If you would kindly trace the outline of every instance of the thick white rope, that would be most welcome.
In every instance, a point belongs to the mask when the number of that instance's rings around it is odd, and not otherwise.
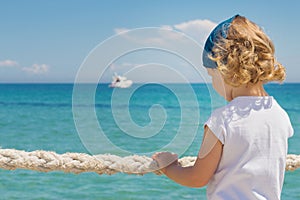
[[[137,174],[142,175],[151,172],[158,174],[160,174],[156,161],[151,158],[144,156],[132,155],[134,156],[120,157],[115,155],[105,154],[92,156],[84,153],[71,153],[59,154],[49,151],[40,151],[42,150],[28,152],[12,149],[0,149],[0,167],[7,170],[26,169],[43,172],[56,171],[62,171],[68,173],[73,173],[77,174],[85,172],[95,172],[99,174],[108,174],[110,175],[118,172],[130,174]],[[286,170],[294,170],[300,167],[300,155],[287,155],[287,161]],[[197,158],[195,157],[184,157],[178,160],[182,166],[192,166]]]

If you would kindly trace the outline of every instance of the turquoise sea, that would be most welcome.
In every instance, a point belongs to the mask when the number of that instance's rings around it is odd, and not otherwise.
[[[148,155],[163,148],[168,144],[176,142],[175,146],[182,156],[190,155],[195,156],[200,146],[203,132],[201,127],[214,108],[225,104],[223,99],[210,90],[212,86],[203,84],[192,84],[192,94],[184,84],[161,85],[157,84],[135,85],[130,89],[110,89],[107,84],[99,84],[95,92],[89,84],[82,84],[79,88],[83,95],[79,96],[80,100],[72,102],[73,84],[0,84],[0,146],[4,149],[8,148],[28,151],[39,150],[47,150],[62,153],[68,152],[99,153],[118,153],[102,143],[101,139],[94,139],[95,133],[88,110],[94,110],[97,122],[101,126],[102,132],[112,145],[133,154]],[[110,175],[99,175],[95,173],[85,173],[77,175],[60,172],[43,173],[26,170],[7,171],[0,169],[0,199],[47,199],[85,199],[89,200],[106,199],[205,199],[205,188],[197,189],[184,187],[172,182],[165,177],[152,174],[147,174],[143,176],[120,174]],[[270,95],[274,96],[281,105],[289,114],[295,131],[294,137],[289,140],[289,154],[299,154],[300,133],[300,84],[291,84],[266,84],[266,89]],[[282,200],[291,200],[300,199],[300,169],[293,172],[286,172],[282,196]],[[178,130],[185,132],[191,131],[196,133],[179,141],[174,140],[178,134]],[[74,109],[83,113],[73,115]],[[92,103],[84,99],[92,97]],[[75,123],[74,116],[81,120]],[[143,130],[140,134],[137,130]]]

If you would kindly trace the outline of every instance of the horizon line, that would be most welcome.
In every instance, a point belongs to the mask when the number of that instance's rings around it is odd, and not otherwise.
[[[102,82],[98,83],[92,82],[80,82],[76,83],[72,82],[0,82],[0,84],[109,84],[112,82]],[[184,82],[136,82],[132,84],[160,84],[158,83],[165,84],[188,84]],[[288,81],[286,82],[281,83],[277,82],[270,82],[265,84],[276,84],[280,85],[285,84],[300,84],[300,80],[299,82]],[[211,82],[190,82],[190,84],[211,84]]]

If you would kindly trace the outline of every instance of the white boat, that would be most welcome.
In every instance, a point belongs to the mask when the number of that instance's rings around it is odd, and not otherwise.
[[[112,81],[110,85],[109,86],[109,87],[116,88],[127,88],[131,86],[133,82],[131,81],[133,80],[128,80],[125,76],[121,76],[115,73],[113,77],[112,76]]]

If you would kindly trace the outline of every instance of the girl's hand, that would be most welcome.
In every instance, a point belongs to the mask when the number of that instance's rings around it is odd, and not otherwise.
[[[160,171],[164,173],[166,172],[166,167],[172,164],[177,164],[178,162],[178,155],[170,152],[158,152],[154,154],[153,153],[152,157],[158,164]]]

